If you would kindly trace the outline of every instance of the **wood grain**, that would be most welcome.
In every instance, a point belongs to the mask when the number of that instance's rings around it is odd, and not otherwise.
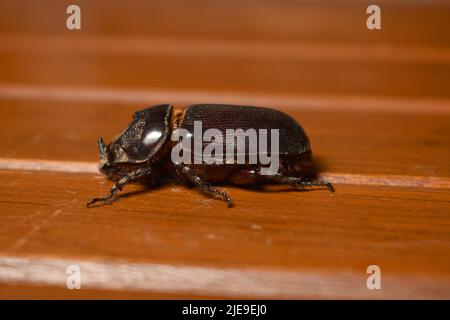
[[[37,2],[5,0],[0,2],[0,258],[0,298],[135,298],[139,299],[190,298],[403,298],[450,298],[450,151],[450,8],[447,1],[391,1],[382,3],[382,31],[369,31],[366,26],[366,1],[229,1],[225,3],[205,1],[130,1],[126,3],[106,1],[76,1],[82,10],[82,31],[68,31],[65,26],[67,3],[45,0]],[[152,104],[171,103],[177,106],[211,102],[272,106],[291,114],[307,130],[321,176],[335,183],[336,192],[296,192],[281,186],[272,186],[260,191],[224,186],[236,202],[234,209],[171,180],[152,190],[136,185],[127,186],[115,204],[89,209],[84,206],[89,198],[106,194],[112,184],[96,172],[98,135],[110,139],[127,125],[134,111]],[[83,290],[74,292],[65,288],[68,264],[80,264],[84,275]],[[367,290],[367,266],[380,265],[382,273],[382,290]]]
[[[444,177],[449,178],[450,148],[450,115],[444,115],[345,112],[341,111],[318,111],[287,109],[286,111],[303,125],[311,140],[313,151],[322,170],[327,172],[372,175],[398,175]],[[36,159],[97,162],[98,157],[96,142],[99,135],[108,140],[128,125],[134,112],[148,105],[170,101],[150,101],[145,104],[137,105],[133,103],[120,104],[56,101],[35,101],[25,100],[16,101],[0,100],[0,123],[4,129],[0,134],[3,145],[0,151],[0,158],[11,158]]]
[[[450,263],[448,251],[450,225],[447,218],[449,206],[448,190],[422,190],[418,189],[338,185],[335,195],[324,192],[290,192],[284,188],[262,192],[226,187],[237,203],[236,210],[229,210],[223,203],[205,198],[195,190],[172,184],[154,190],[142,192],[138,186],[127,188],[125,196],[111,206],[87,209],[84,204],[90,196],[106,193],[109,185],[99,175],[33,172],[1,172],[1,180],[10,182],[0,187],[0,194],[9,194],[1,200],[3,210],[0,237],[0,251],[3,256],[30,256],[67,257],[78,260],[124,260],[129,261],[191,267],[196,266],[211,268],[213,273],[224,268],[281,272],[275,277],[279,294],[285,288],[291,297],[299,297],[305,294],[316,295],[312,287],[305,291],[288,286],[290,276],[305,274],[324,274],[337,284],[348,271],[363,282],[358,284],[364,287],[365,269],[370,264],[382,265],[387,277],[405,276],[434,279],[431,286],[445,294]],[[206,283],[203,288],[196,283],[192,292],[212,291]],[[397,290],[386,288],[386,297],[401,296]],[[347,296],[336,288],[335,296]]]
[[[386,4],[383,13],[384,29],[380,32],[370,32],[365,25],[365,4],[356,0],[341,4],[283,2],[279,4],[268,2],[255,6],[251,1],[224,5],[213,5],[201,1],[186,5],[176,1],[176,7],[160,1],[150,4],[140,1],[132,1],[124,8],[116,4],[83,1],[79,3],[87,17],[84,31],[68,33],[60,14],[65,12],[65,4],[48,2],[45,15],[34,14],[37,5],[7,1],[2,3],[0,33],[0,83],[91,86],[129,88],[173,88],[179,90],[191,90],[196,89],[256,93],[299,94],[352,94],[403,97],[407,96],[422,97],[449,98],[450,75],[449,56],[449,6],[444,2],[432,6],[418,2],[413,5]],[[111,8],[107,15],[104,11],[105,6]],[[44,1],[38,7],[46,7]]]
[[[143,192],[138,186],[130,186],[125,193],[133,193],[114,204],[91,209],[84,207],[88,198],[108,192],[110,185],[101,175],[2,171],[2,181],[10,181],[1,187],[2,194],[8,194],[8,198],[2,200],[2,226],[0,250],[9,255],[38,252],[42,249],[49,254],[59,253],[70,256],[119,257],[126,251],[127,258],[136,261],[196,262],[212,265],[253,265],[274,266],[286,268],[299,266],[356,268],[373,257],[393,271],[403,271],[407,260],[411,262],[407,269],[418,272],[426,266],[442,273],[447,273],[448,254],[439,255],[430,248],[446,253],[449,238],[447,215],[449,204],[447,190],[427,190],[399,188],[338,185],[334,195],[324,191],[298,193],[282,186],[265,192],[226,187],[235,199],[237,210],[230,210],[221,202],[206,198],[195,190],[170,182],[164,187]],[[356,254],[351,248],[361,248],[360,254]],[[372,248],[365,253],[362,248],[367,246]],[[9,236],[17,229],[17,237]],[[418,258],[434,256],[434,259]],[[409,210],[412,201],[414,210]]]
[[[252,0],[230,1],[224,3],[196,0],[187,3],[177,0],[162,0],[149,2],[140,0],[127,1],[126,6],[119,2],[78,0],[77,4],[82,8],[85,15],[83,22],[84,31],[79,35],[87,34],[121,36],[131,37],[138,35],[168,38],[226,39],[261,40],[274,43],[286,41],[295,42],[360,43],[358,42],[393,45],[416,45],[424,47],[447,46],[450,39],[449,22],[450,15],[448,2],[444,0],[430,2],[418,1],[384,1],[379,3],[383,9],[383,27],[381,32],[370,32],[365,26],[367,2],[359,0],[337,1],[292,1],[288,0],[274,1],[258,1],[257,5]],[[0,5],[0,32],[20,34],[68,34],[64,24],[67,3],[48,0],[32,3],[25,1],[4,0]]]
[[[204,88],[204,90],[261,93],[292,94],[296,93],[313,94],[347,94],[428,97],[449,98],[449,86],[450,64],[437,65],[430,63],[410,64],[402,62],[393,64],[380,61],[334,61],[330,59],[310,58],[287,59],[282,57],[268,60],[263,56],[256,57],[234,56],[223,59],[219,57],[185,54],[181,45],[177,50],[184,53],[180,55],[170,55],[153,53],[117,55],[108,53],[48,52],[24,51],[16,52],[0,51],[1,83],[9,83],[78,86],[96,86],[109,87],[164,88],[169,87],[181,90]],[[116,45],[122,45],[119,38]]]
[[[69,290],[60,286],[31,285],[27,285],[15,283],[0,283],[0,299],[5,300],[31,300],[35,299],[58,300],[66,300],[70,299],[74,300],[85,299],[116,299],[120,300],[127,299],[145,300],[152,299],[160,300],[171,299],[201,299],[203,300],[212,299],[212,296],[198,296],[191,294],[173,294],[165,293],[143,292],[137,292],[113,290],[103,290],[82,288],[84,290]],[[231,297],[213,297],[216,299],[221,298],[225,299]]]

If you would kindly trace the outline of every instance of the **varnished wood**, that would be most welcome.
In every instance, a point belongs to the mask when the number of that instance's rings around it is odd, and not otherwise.
[[[82,53],[28,52],[14,52],[2,51],[0,55],[0,67],[3,71],[1,82],[71,86],[131,87],[144,88],[163,88],[168,86],[182,90],[202,88],[206,90],[260,93],[271,92],[282,94],[304,93],[311,94],[354,94],[421,97],[425,96],[449,98],[449,80],[450,68],[449,64],[436,65],[425,63],[419,64],[397,63],[393,64],[380,61],[332,61],[326,58],[322,59],[311,58],[293,60],[282,58],[269,60],[263,57],[231,57],[224,59],[213,57],[184,54],[180,55],[154,54],[150,53],[131,55],[102,53],[86,54]],[[122,46],[119,38],[117,45]]]
[[[448,2],[397,1],[382,4],[382,31],[369,31],[365,24],[367,4],[360,1],[260,1],[218,2],[200,1],[127,1],[126,5],[104,1],[77,1],[82,10],[82,31],[69,31],[65,28],[66,2],[38,1],[0,1],[0,272],[0,298],[343,298],[450,298],[450,200],[450,90],[450,13]],[[262,191],[223,186],[236,202],[235,209],[172,180],[153,190],[134,185],[127,186],[115,204],[89,209],[84,206],[90,197],[105,195],[112,184],[97,172],[97,136],[109,139],[127,126],[135,110],[157,103],[171,103],[180,107],[195,103],[222,103],[253,104],[279,108],[299,121],[310,137],[314,157],[321,175],[335,184],[336,191],[295,192],[284,186],[271,186]],[[79,264],[85,276],[82,291],[69,291],[65,286],[67,264]],[[382,272],[382,291],[366,289],[366,267],[379,264]]]
[[[314,156],[322,171],[371,175],[384,174],[415,176],[450,177],[449,164],[450,135],[446,134],[450,121],[450,115],[441,115],[381,113],[370,113],[298,110],[291,108],[284,110],[301,123],[310,138]],[[151,104],[170,103],[170,101],[157,101],[139,104],[82,103],[67,101],[36,101],[24,99],[17,101],[0,100],[0,123],[3,129],[0,133],[3,146],[0,150],[0,157],[7,158],[37,159],[97,162],[98,152],[96,143],[98,136],[103,136],[108,141],[128,125],[134,112]]]
[[[159,300],[166,299],[212,299],[212,296],[197,296],[190,294],[183,295],[181,294],[176,294],[144,292],[136,292],[112,290],[94,290],[96,289],[70,290],[57,286],[29,285],[5,283],[0,283],[0,299],[5,300],[26,299],[24,300],[41,299],[49,299],[53,300],[72,299],[76,300],[81,299],[135,299],[139,300],[150,299],[155,299]],[[231,297],[214,297],[215,299],[220,298],[226,299]]]
[[[343,269],[363,279],[368,264],[382,265],[387,277],[405,276],[417,277],[424,273],[436,281],[432,285],[445,291],[450,263],[447,247],[450,231],[447,215],[449,206],[448,190],[428,190],[337,185],[337,193],[319,192],[292,192],[281,186],[276,191],[259,192],[227,187],[228,192],[235,198],[236,210],[227,209],[223,203],[205,198],[195,190],[171,184],[159,189],[143,192],[137,187],[127,187],[126,196],[112,205],[91,209],[85,207],[86,200],[93,195],[105,193],[109,185],[101,176],[28,172],[2,172],[2,181],[10,182],[1,186],[1,194],[8,194],[8,198],[1,199],[3,211],[0,236],[0,250],[3,256],[42,256],[89,260],[93,259],[122,260],[125,256],[130,261],[215,268],[249,268],[299,273],[312,272],[325,272],[332,280],[335,272],[338,281]],[[386,295],[391,296],[387,286]]]
[[[42,3],[38,5],[5,1],[0,12],[0,67],[2,71],[0,83],[12,83],[81,86],[195,89],[260,93],[273,92],[281,95],[302,93],[315,94],[350,94],[449,98],[450,73],[448,47],[450,36],[448,4],[443,2],[432,6],[418,2],[414,5],[388,4],[383,5],[383,29],[379,32],[371,32],[365,25],[365,5],[359,1],[325,4],[285,2],[278,4],[267,2],[255,6],[250,2],[221,5],[212,5],[201,1],[186,5],[178,3],[173,7],[162,2],[149,4],[139,1],[132,1],[116,12],[104,12],[104,7],[110,5],[83,1],[79,4],[86,16],[81,32],[68,33],[60,16],[65,10],[64,4]],[[34,13],[45,7],[45,17]]]
[[[113,204],[91,209],[85,208],[86,200],[92,196],[106,193],[111,184],[100,175],[27,172],[2,172],[2,181],[10,181],[0,187],[2,194],[8,194],[8,198],[2,200],[2,227],[0,248],[5,255],[23,254],[36,252],[86,257],[119,257],[125,252],[128,259],[137,261],[180,262],[233,266],[246,265],[276,266],[285,268],[303,266],[337,268],[341,267],[356,268],[372,257],[393,271],[405,269],[418,272],[425,266],[443,274],[447,273],[448,255],[437,255],[445,252],[449,234],[446,209],[449,205],[447,190],[401,189],[338,185],[334,194],[325,191],[303,192],[290,191],[288,187],[273,187],[266,192],[225,187],[236,201],[236,210],[230,210],[221,202],[206,198],[195,190],[171,183],[164,187],[143,192],[137,185],[125,188],[125,196]],[[359,255],[348,249],[361,247]],[[403,241],[410,241],[412,246],[402,246]],[[407,210],[412,201],[414,211]],[[364,253],[366,245],[372,249]],[[15,229],[17,236],[11,237]],[[365,209],[371,208],[370,215]],[[268,250],[269,254],[260,254]]]
[[[418,0],[408,1],[392,1],[382,3],[383,32],[370,32],[365,25],[367,3],[359,0],[342,1],[292,1],[288,0],[274,1],[259,1],[257,5],[252,0],[236,1],[220,3],[198,0],[186,2],[175,0],[167,1],[161,0],[149,2],[137,0],[127,1],[127,5],[102,0],[94,2],[87,0],[76,1],[86,15],[83,25],[85,32],[77,35],[83,34],[133,36],[140,35],[170,38],[225,39],[261,40],[276,43],[285,41],[292,42],[360,43],[364,43],[429,47],[440,46],[447,46],[450,39],[448,1],[438,0],[431,3]],[[0,31],[5,33],[34,34],[67,34],[63,18],[68,4],[47,0],[36,3],[29,3],[24,1],[6,0],[0,3]],[[45,14],[36,14],[45,8]]]

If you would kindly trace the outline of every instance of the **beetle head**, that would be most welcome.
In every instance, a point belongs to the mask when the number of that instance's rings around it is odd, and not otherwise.
[[[161,152],[166,149],[163,148],[171,133],[171,125],[172,105],[159,105],[135,112],[133,120],[128,127],[113,139],[109,145],[106,145],[100,136],[98,142],[100,159],[99,168],[102,173],[106,174],[109,178],[114,180],[143,165],[149,165],[160,158]]]

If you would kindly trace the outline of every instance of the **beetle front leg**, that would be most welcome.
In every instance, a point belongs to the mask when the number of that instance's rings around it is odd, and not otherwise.
[[[209,182],[205,182],[201,180],[201,179],[194,170],[193,170],[187,166],[184,166],[178,169],[181,175],[186,178],[193,183],[198,188],[203,192],[209,196],[214,198],[217,197],[221,198],[223,201],[227,202],[228,207],[233,207],[233,201],[226,192],[217,189],[212,186]]]
[[[300,178],[284,176],[280,174],[274,174],[276,175],[265,176],[268,180],[279,183],[284,184],[288,184],[297,189],[302,190],[306,190],[312,188],[327,188],[330,192],[334,192],[335,190],[332,184],[326,181],[308,180]]]
[[[150,173],[151,172],[151,168],[142,168],[132,172],[118,180],[115,184],[110,190],[110,194],[106,196],[98,198],[94,198],[89,201],[85,206],[89,207],[95,203],[100,202],[108,204],[112,203],[112,199],[117,193],[123,189],[125,185],[129,184],[129,183],[138,179]]]

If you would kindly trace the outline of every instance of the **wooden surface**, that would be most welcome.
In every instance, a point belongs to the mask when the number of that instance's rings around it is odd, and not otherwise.
[[[4,1],[0,2],[0,244],[0,298],[417,298],[450,298],[450,8],[445,1],[426,4],[419,1],[382,3],[382,31],[368,31],[364,0],[300,2],[278,1],[202,2],[128,2],[78,1],[82,11],[82,31],[65,30],[66,3],[58,1]],[[279,108],[296,118],[308,132],[321,175],[335,183],[336,192],[297,192],[275,185],[260,191],[225,186],[237,205],[229,210],[222,202],[209,199],[192,189],[171,181],[154,190],[135,185],[127,187],[114,205],[88,209],[84,205],[90,197],[106,194],[112,184],[97,172],[97,136],[108,139],[126,127],[134,111],[147,105],[170,102],[178,106],[209,102],[257,104]],[[78,264],[82,272],[82,290],[66,290],[66,266]],[[382,273],[382,290],[367,290],[366,267],[378,264]]]

